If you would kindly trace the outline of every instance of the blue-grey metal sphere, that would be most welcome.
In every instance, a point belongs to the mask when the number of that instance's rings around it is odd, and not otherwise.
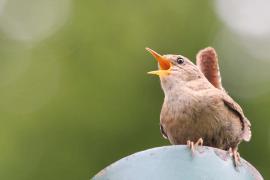
[[[259,172],[250,164],[242,158],[241,161],[241,166],[235,168],[232,159],[227,152],[219,149],[208,147],[198,147],[193,156],[191,152],[185,145],[176,145],[174,146],[168,146],[155,148],[144,151],[142,151],[126,157],[116,162],[102,170],[97,175],[93,177],[93,180],[166,180],[181,180],[179,179],[188,180],[259,180],[263,179]]]

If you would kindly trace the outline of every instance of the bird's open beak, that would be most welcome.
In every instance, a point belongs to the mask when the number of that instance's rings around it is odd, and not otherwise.
[[[170,61],[165,58],[164,57],[153,50],[149,48],[146,48],[146,50],[150,52],[158,62],[159,64],[159,70],[153,71],[148,72],[148,74],[154,74],[159,76],[164,75],[168,75],[170,72],[171,65]]]

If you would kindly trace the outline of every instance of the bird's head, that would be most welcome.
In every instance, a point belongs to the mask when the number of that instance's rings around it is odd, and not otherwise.
[[[155,71],[151,71],[147,73],[156,75],[160,76],[161,84],[164,90],[173,88],[174,85],[180,86],[186,83],[186,82],[202,78],[203,76],[202,72],[200,71],[198,67],[194,64],[187,58],[181,55],[161,55],[149,48],[145,49],[150,52],[158,62],[158,65],[159,69]]]

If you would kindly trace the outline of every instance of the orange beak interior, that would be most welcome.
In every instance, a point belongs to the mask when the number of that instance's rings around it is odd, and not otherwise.
[[[160,76],[169,75],[170,73],[171,66],[171,62],[163,56],[159,54],[153,50],[149,48],[146,48],[146,50],[150,52],[155,58],[158,61],[159,65],[159,70],[148,72],[148,74],[152,74]]]
[[[160,69],[163,70],[169,70],[171,66],[170,60],[169,62],[167,59],[164,58],[164,57],[153,50],[149,48],[146,48],[146,50],[150,52],[155,58],[158,62],[159,64]]]

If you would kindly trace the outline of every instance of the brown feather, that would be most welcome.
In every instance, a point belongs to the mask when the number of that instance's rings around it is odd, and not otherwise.
[[[215,87],[219,89],[223,89],[221,82],[221,78],[219,69],[218,60],[217,54],[214,48],[210,47],[208,47],[198,52],[197,56],[196,57],[196,63],[199,68],[211,84]]]
[[[245,117],[243,112],[240,106],[230,98],[225,96],[225,98],[223,98],[224,104],[232,111],[239,116],[240,120],[242,124],[242,136],[243,140],[248,141],[250,141],[251,137],[251,128],[250,130],[251,125],[248,119]]]

